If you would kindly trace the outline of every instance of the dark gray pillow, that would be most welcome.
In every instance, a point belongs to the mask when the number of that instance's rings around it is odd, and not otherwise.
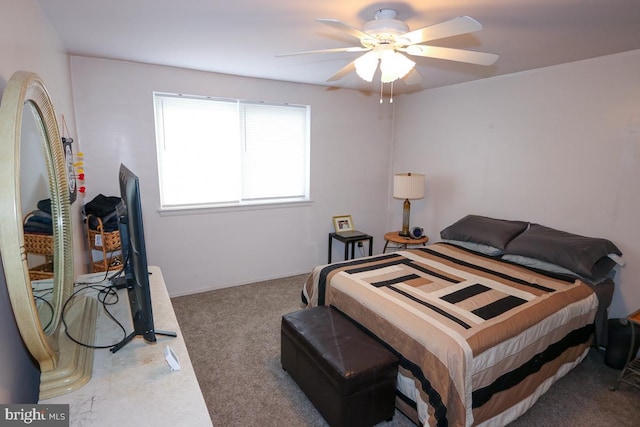
[[[491,246],[499,249],[504,250],[508,242],[527,228],[528,223],[523,221],[516,221],[497,219],[475,215],[468,215],[441,231],[440,235],[442,239],[470,242]]]
[[[622,255],[621,251],[610,241],[605,239],[588,237],[560,231],[537,224],[531,224],[528,229],[508,243],[504,253],[519,255],[538,259],[564,267],[584,277],[596,280],[609,273],[616,264],[607,256],[611,254]]]

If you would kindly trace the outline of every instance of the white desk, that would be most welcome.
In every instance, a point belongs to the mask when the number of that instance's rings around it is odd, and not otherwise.
[[[113,355],[108,349],[94,350],[94,357],[92,377],[87,384],[73,392],[38,402],[44,404],[70,403],[70,426],[155,426],[213,426],[191,363],[160,269],[156,267],[150,267],[151,294],[155,329],[173,331],[179,335],[175,338],[158,335],[156,344],[149,344],[138,336]],[[100,304],[94,345],[109,345],[122,339],[122,330],[110,320]],[[119,290],[120,301],[114,306],[109,306],[109,310],[125,327],[129,334],[132,330],[127,290]],[[176,352],[181,365],[181,371],[172,371],[164,358],[164,349],[168,345]],[[104,272],[78,277],[77,282],[93,282],[104,278]]]

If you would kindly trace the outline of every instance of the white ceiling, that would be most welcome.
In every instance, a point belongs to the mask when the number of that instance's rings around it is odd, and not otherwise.
[[[412,30],[464,15],[471,16],[483,25],[483,31],[434,41],[434,45],[495,53],[501,55],[495,65],[489,67],[418,57],[416,67],[425,80],[419,85],[395,84],[394,93],[409,92],[627,51],[640,49],[640,0],[424,0],[375,2],[368,0],[126,0],[39,0],[41,7],[71,54],[165,65],[237,75],[379,92],[379,83],[365,83],[353,73],[330,85],[325,80],[362,53],[337,53],[279,57],[274,54],[358,45],[357,40],[318,22],[315,18],[333,18],[357,28],[374,17],[375,10],[393,7]]]

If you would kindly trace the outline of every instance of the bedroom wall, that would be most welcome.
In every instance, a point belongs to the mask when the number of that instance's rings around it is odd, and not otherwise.
[[[387,201],[390,182],[391,121],[389,104],[380,105],[375,95],[367,96],[358,92],[202,72],[154,65],[72,56],[71,61],[74,98],[76,109],[79,139],[83,141],[87,179],[87,201],[98,194],[118,195],[118,169],[121,161],[140,176],[149,263],[162,268],[169,292],[173,296],[306,272],[327,261],[328,232],[333,231],[332,215],[352,214],[356,228],[374,235],[374,252],[381,252],[387,214]],[[152,91],[159,91],[306,104],[311,105],[311,195],[314,202],[308,206],[245,210],[175,216],[160,216]],[[339,259],[342,246],[336,242],[334,260]],[[213,181],[210,185],[225,185]]]
[[[59,116],[64,113],[70,131],[75,129],[68,57],[58,37],[44,16],[37,2],[32,0],[0,0],[0,78],[0,96],[4,91],[8,81],[15,71],[24,70],[36,72],[45,82]],[[29,403],[37,401],[39,388],[39,370],[37,364],[32,361],[19,335],[6,290],[4,272],[0,267],[0,358],[3,364],[0,373],[0,403]]]
[[[527,220],[574,233],[611,239],[620,248],[628,264],[617,273],[617,287],[610,312],[613,317],[622,317],[640,307],[640,228],[637,223],[640,210],[640,81],[640,50],[447,87],[399,97],[396,106],[394,142],[394,169],[424,172],[427,176],[427,197],[412,204],[412,223],[423,226],[434,242],[439,239],[439,231],[468,213],[473,213],[501,218]],[[399,201],[391,201],[393,222],[401,221]]]

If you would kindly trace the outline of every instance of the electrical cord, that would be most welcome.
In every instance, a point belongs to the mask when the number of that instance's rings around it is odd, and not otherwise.
[[[112,286],[115,286],[115,280],[121,277],[125,270],[125,267],[129,261],[129,253],[127,253],[127,257],[123,260],[122,267],[107,279],[108,280],[112,283]],[[107,268],[107,273],[108,271],[111,266],[110,264]]]
[[[115,279],[119,278],[123,274],[124,270],[124,265],[126,265],[125,261],[122,268],[116,271],[109,275],[111,267],[111,263],[108,263],[107,268],[105,272],[104,277],[98,281],[94,282],[76,282],[75,285],[88,285],[106,282],[107,281],[113,284]],[[111,258],[115,252],[115,250],[109,253],[108,257]],[[126,260],[128,262],[128,256]]]
[[[110,349],[126,339],[127,335],[124,327],[113,315],[109,310],[107,306],[118,304],[119,298],[115,288],[114,281],[122,275],[124,271],[124,266],[128,260],[128,256],[122,268],[109,275],[112,264],[108,263],[104,277],[94,282],[74,282],[74,287],[83,286],[73,292],[71,296],[66,300],[62,307],[61,320],[64,326],[66,336],[75,343],[84,347],[96,349]],[[98,300],[102,305],[109,318],[120,327],[123,333],[123,337],[119,342],[108,345],[93,345],[81,342],[70,334],[68,326],[66,322],[65,315],[69,304],[75,297],[79,293],[89,289],[98,290]],[[49,321],[43,328],[44,331],[50,326],[53,320],[54,309],[50,301],[44,298],[47,295],[53,293],[53,287],[49,288],[36,290],[32,287],[32,291],[34,296],[34,300],[39,300],[48,306],[51,313]],[[112,284],[105,286],[98,286],[99,283],[109,282]],[[113,296],[116,299],[112,301],[107,301],[109,296]],[[109,253],[108,258],[112,258],[115,250]],[[42,295],[36,295],[37,292],[46,292]]]
[[[79,345],[90,348],[99,349],[110,349],[121,343],[128,337],[124,327],[112,314],[106,306],[118,304],[119,296],[116,291],[116,286],[114,280],[121,276],[124,271],[124,267],[129,260],[129,254],[127,254],[127,258],[124,260],[123,267],[109,276],[110,263],[107,267],[104,278],[98,282],[75,282],[74,286],[82,285],[86,286],[75,291],[65,302],[63,306],[61,317],[62,322],[65,328],[65,333],[69,339]],[[65,319],[66,308],[69,303],[78,293],[88,289],[98,290],[98,299],[102,304],[105,311],[110,319],[119,326],[123,333],[123,337],[119,342],[109,345],[92,345],[83,343],[71,336],[68,326]],[[111,302],[107,302],[107,297],[111,295],[116,299]],[[102,286],[96,286],[100,283],[109,281],[110,285]],[[110,254],[112,257],[113,251]]]
[[[46,299],[42,296],[34,295],[34,299],[36,300],[40,300],[41,301],[48,306],[51,314],[49,317],[49,322],[41,329],[45,330],[50,326],[53,321],[54,309],[51,303]]]
[[[122,268],[110,275],[112,263],[108,262],[104,277],[100,280],[93,282],[74,282],[74,287],[79,286],[83,286],[73,292],[71,296],[65,301],[62,308],[61,319],[64,326],[66,336],[72,341],[77,344],[84,347],[96,349],[110,349],[121,343],[128,337],[124,327],[113,315],[109,310],[107,306],[118,304],[119,298],[116,289],[115,280],[122,276],[124,271],[124,267],[129,260],[127,255],[127,259],[123,260]],[[107,345],[95,345],[84,343],[72,336],[65,318],[67,307],[77,294],[88,289],[97,290],[98,292],[97,296],[98,300],[102,305],[105,312],[112,321],[117,324],[122,331],[123,337],[119,342]],[[48,304],[52,313],[48,326],[53,321],[53,308],[49,302],[41,297],[36,297]],[[116,250],[112,250],[108,255],[108,259],[112,259]],[[99,286],[99,283],[109,282],[111,285],[103,286]],[[115,297],[113,301],[108,301],[109,296]],[[52,291],[52,287],[48,290]]]
[[[79,345],[84,347],[96,349],[110,349],[126,339],[127,335],[124,327],[113,315],[109,310],[107,306],[117,304],[119,300],[119,295],[113,287],[112,285],[104,286],[100,286],[96,283],[92,284],[85,284],[84,287],[77,289],[65,302],[62,308],[61,319],[65,329],[65,333],[70,340]],[[119,342],[107,345],[95,345],[84,343],[73,337],[70,333],[65,317],[67,307],[77,294],[78,294],[89,289],[98,291],[98,301],[101,302],[104,309],[110,319],[119,326],[123,333],[123,337]],[[114,299],[110,301],[106,301],[109,297],[113,297]]]

